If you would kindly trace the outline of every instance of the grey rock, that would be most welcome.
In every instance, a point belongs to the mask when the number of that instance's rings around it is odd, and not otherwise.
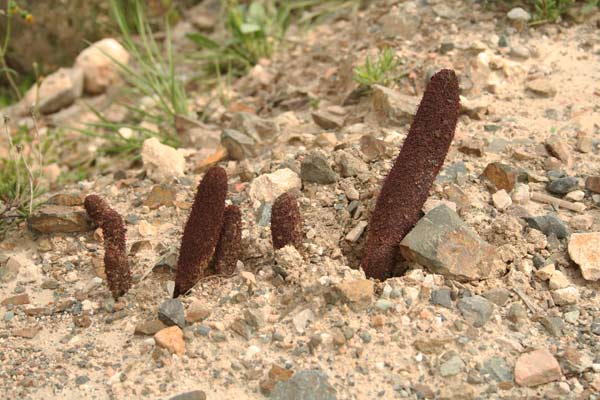
[[[430,302],[435,305],[439,305],[449,309],[453,308],[452,307],[451,290],[448,288],[442,288],[440,289],[436,289],[432,291]]]
[[[400,243],[400,251],[404,258],[427,267],[431,272],[443,275],[463,282],[479,279],[484,279],[502,274],[505,267],[496,257],[496,249],[481,239],[476,232],[462,221],[456,212],[444,205],[440,205],[427,213]]]
[[[257,142],[259,142],[263,139],[268,139],[277,135],[280,130],[278,125],[273,120],[262,118],[252,114],[244,112],[238,112],[233,115],[230,123],[229,128],[236,130],[252,138]]]
[[[362,160],[346,151],[340,151],[335,153],[336,162],[340,167],[340,172],[343,177],[350,177],[365,173],[369,171],[368,165]]]
[[[183,304],[177,299],[169,299],[164,301],[159,308],[158,314],[158,318],[167,325],[170,326],[176,325],[181,328],[185,328],[185,313]]]
[[[224,129],[221,135],[221,144],[227,149],[229,157],[238,161],[256,156],[256,141],[251,137],[243,133],[233,129]]]
[[[23,100],[28,107],[37,102],[36,106],[40,113],[45,114],[50,114],[70,105],[78,98],[82,95],[83,91],[84,76],[83,71],[79,68],[61,68],[44,79],[39,87],[39,92],[36,84],[28,91]]]
[[[288,381],[281,381],[276,384],[270,398],[273,400],[333,400],[337,399],[336,392],[334,388],[328,383],[327,377],[323,372],[316,370],[307,370],[297,372]]]
[[[559,317],[543,316],[540,320],[540,322],[549,333],[554,336],[558,337],[562,336],[564,323],[562,319]]]
[[[325,111],[314,111],[311,115],[314,122],[320,127],[326,130],[333,130],[338,129],[342,127],[344,123],[344,117]]]
[[[487,291],[482,294],[485,298],[489,300],[495,304],[499,306],[504,306],[508,300],[510,296],[510,291],[505,288],[495,288]]]
[[[20,269],[22,265],[20,261],[14,257],[10,257],[3,265],[0,265],[0,282],[7,283],[15,279],[18,275]]]
[[[460,161],[443,168],[440,174],[436,178],[436,183],[443,185],[450,183],[465,184],[468,171],[464,162]]]
[[[381,123],[389,123],[397,125],[403,125],[412,122],[418,105],[418,99],[415,97],[401,94],[394,90],[380,85],[373,85],[372,90],[373,91],[372,98],[374,111]]]
[[[521,323],[527,319],[527,312],[524,306],[520,303],[512,303],[509,308],[507,315],[507,319],[512,322],[516,324]]]
[[[570,233],[568,229],[564,223],[557,217],[550,214],[546,214],[548,215],[533,217],[524,217],[525,220],[531,228],[538,230],[542,232],[547,236],[554,235],[559,239],[563,239],[569,237]]]
[[[319,151],[313,151],[306,156],[302,161],[301,166],[301,180],[308,182],[322,184],[330,184],[336,182],[338,178],[337,174],[332,169],[325,155]]]
[[[465,367],[465,363],[458,355],[454,353],[449,356],[439,367],[440,375],[444,377],[451,376],[455,375],[461,372]]]
[[[390,309],[393,305],[393,304],[390,300],[384,299],[380,299],[375,303],[375,307],[382,311],[386,311]]]
[[[257,222],[259,226],[267,226],[270,224],[271,216],[272,204],[269,202],[262,202],[257,211]]]
[[[466,321],[476,327],[482,327],[491,318],[493,311],[493,303],[492,303],[483,297],[476,295],[475,296],[467,297],[460,299],[458,303],[458,307]]]
[[[496,381],[499,382],[513,382],[513,375],[512,370],[505,360],[502,358],[497,356],[493,356],[485,361],[483,371],[488,374]]]
[[[200,390],[195,390],[193,391],[187,392],[176,395],[170,398],[170,400],[206,400],[207,398],[206,393]]]
[[[578,182],[577,178],[573,177],[564,177],[555,180],[551,182],[547,185],[547,190],[553,194],[564,195],[576,189],[577,189]]]

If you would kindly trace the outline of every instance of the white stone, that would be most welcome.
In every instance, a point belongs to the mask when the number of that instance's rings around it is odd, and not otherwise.
[[[573,286],[555,290],[552,293],[552,298],[555,304],[560,306],[561,305],[566,305],[573,304],[577,303],[580,297],[579,290]]]
[[[566,194],[564,198],[568,200],[575,201],[577,201],[578,202],[583,200],[585,196],[585,192],[581,190],[576,190]]]
[[[185,159],[183,155],[175,149],[169,146],[163,144],[156,138],[151,138],[144,141],[141,154],[144,167],[148,176],[157,183],[169,183],[175,178],[184,176],[185,166]]]
[[[575,233],[571,235],[568,246],[568,253],[572,260],[579,265],[583,278],[587,280],[594,281],[600,280],[600,257],[599,253],[600,245],[600,232],[591,232],[589,233]]]
[[[104,92],[106,88],[115,82],[119,79],[119,64],[128,64],[130,56],[126,49],[116,40],[112,38],[106,38],[94,43],[80,53],[76,58],[75,65],[83,70],[85,85],[85,92],[92,94],[99,94]]]
[[[555,265],[553,264],[548,264],[538,270],[537,270],[535,274],[538,279],[545,281],[545,280],[549,280],[555,272]]]
[[[519,183],[517,184],[516,184],[512,194],[512,199],[514,203],[519,204],[523,204],[527,203],[530,199],[530,195],[529,186],[525,184]]]
[[[25,106],[28,108],[35,105],[38,111],[43,114],[50,114],[70,105],[83,94],[83,71],[78,68],[61,68],[45,78],[40,85],[35,85],[30,88],[23,99]]]
[[[516,7],[512,9],[507,13],[507,17],[511,20],[518,21],[529,21],[531,17],[529,13],[527,11],[520,7]]]
[[[549,288],[552,290],[560,289],[568,287],[570,283],[569,279],[560,271],[556,270],[552,275],[549,282]]]
[[[309,322],[313,321],[315,317],[313,312],[309,309],[305,309],[296,315],[295,315],[292,320],[296,330],[299,334],[303,334]]]
[[[295,172],[288,168],[284,168],[269,174],[264,174],[254,179],[250,185],[249,194],[251,198],[260,202],[272,202],[280,195],[288,191],[301,188],[301,179]]]
[[[512,205],[512,200],[511,198],[506,191],[506,190],[503,189],[498,191],[492,195],[492,200],[495,208],[501,211],[507,208],[511,205]]]

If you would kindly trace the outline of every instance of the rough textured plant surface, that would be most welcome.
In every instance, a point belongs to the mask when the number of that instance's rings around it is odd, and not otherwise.
[[[382,280],[390,276],[395,265],[399,249],[398,244],[419,219],[421,209],[428,196],[431,187],[443,164],[454,135],[459,113],[459,104],[458,82],[454,71],[445,69],[440,71],[433,76],[426,89],[402,148],[392,168],[384,182],[369,224],[365,256],[362,262],[362,266],[367,276]]]
[[[303,236],[302,223],[302,219],[296,198],[291,193],[287,192],[279,196],[275,201],[272,207],[271,224],[271,228],[272,240],[274,249],[279,249],[287,245],[291,244],[299,250],[302,248]]]
[[[214,256],[209,273],[224,275],[230,275],[234,273],[239,256],[241,252],[241,230],[242,226],[241,219],[241,212],[238,206],[230,205],[225,209],[220,237]]]
[[[192,208],[184,229],[178,262],[175,283],[174,298],[186,292],[194,286],[203,275],[209,265],[215,251],[221,232],[225,207],[225,200],[227,192],[227,176],[225,170],[220,167],[212,167],[206,173],[199,185]]]
[[[96,195],[88,195],[85,200],[84,205],[87,213],[99,226],[103,231],[105,253],[104,258],[105,271],[109,288],[115,299],[125,294],[131,286],[131,273],[129,267],[126,251],[126,230],[123,220],[117,211],[113,209],[100,197]]]

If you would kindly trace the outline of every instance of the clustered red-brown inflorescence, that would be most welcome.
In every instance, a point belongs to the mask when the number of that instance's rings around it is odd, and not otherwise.
[[[241,250],[241,212],[238,206],[230,205],[225,209],[220,237],[212,262],[209,269],[209,273],[228,276],[234,273]]]
[[[279,196],[273,204],[271,218],[271,231],[273,246],[276,250],[282,248],[287,245],[292,245],[301,251],[303,239],[302,220],[298,204],[296,199],[291,193],[287,192]]]
[[[186,223],[182,237],[175,282],[174,298],[184,294],[194,286],[205,273],[210,264],[218,244],[223,224],[223,218],[225,210],[225,202],[227,191],[227,176],[225,170],[220,167],[212,167],[206,173],[199,185],[192,207],[191,212]]]
[[[369,224],[365,255],[361,264],[367,277],[383,280],[391,276],[398,256],[400,242],[418,221],[422,207],[428,196],[431,187],[442,166],[453,138],[459,114],[459,97],[458,82],[454,71],[445,69],[440,71],[433,76],[427,87],[402,148],[383,185]]]
[[[105,271],[109,288],[112,294],[115,299],[125,294],[129,289],[131,285],[131,273],[129,267],[126,251],[126,229],[123,221],[118,212],[113,209],[100,197],[96,195],[88,195],[85,199],[84,206],[88,214],[102,230],[104,239],[104,246],[105,252],[104,261]]]

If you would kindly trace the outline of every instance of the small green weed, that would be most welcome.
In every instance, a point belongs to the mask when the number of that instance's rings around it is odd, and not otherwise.
[[[566,13],[567,9],[573,4],[573,0],[530,0],[533,6],[534,10],[534,20],[533,24],[539,24],[549,22],[556,22],[562,15]]]
[[[28,131],[21,128],[13,138],[10,132],[7,119],[5,118],[3,131],[8,144],[8,157],[0,159],[0,224],[6,219],[25,217],[31,214],[37,205],[36,200],[46,189],[43,182],[44,155],[48,152],[53,142],[47,135],[42,138],[37,127],[37,119],[33,109],[31,113],[34,123],[33,136]]]
[[[121,34],[121,41],[133,59],[130,66],[113,59],[118,66],[127,85],[122,94],[122,104],[128,109],[129,115],[126,122],[115,122],[106,118],[96,109],[90,108],[97,116],[99,122],[89,123],[85,129],[71,128],[90,137],[99,137],[105,139],[107,144],[100,151],[109,155],[125,155],[139,158],[139,150],[145,140],[151,137],[158,137],[163,143],[176,146],[180,144],[176,131],[175,120],[178,115],[188,116],[188,100],[183,82],[177,77],[169,23],[165,20],[166,34],[163,49],[157,42],[150,26],[143,3],[139,0],[110,0],[113,15]],[[145,105],[139,105],[139,98],[151,100]],[[142,127],[142,121],[156,127],[152,129]],[[134,40],[134,31],[137,36]]]
[[[354,80],[361,85],[366,86],[371,86],[377,84],[385,86],[389,86],[393,81],[399,77],[398,70],[398,66],[403,63],[395,54],[394,50],[390,48],[385,48],[373,62],[368,56],[364,64],[354,68]]]

